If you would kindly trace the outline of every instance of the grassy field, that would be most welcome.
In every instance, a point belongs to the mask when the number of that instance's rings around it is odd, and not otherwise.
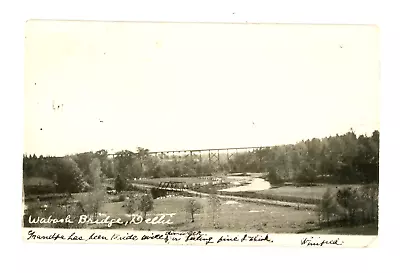
[[[287,202],[297,203],[312,204],[316,205],[320,203],[325,192],[330,189],[334,192],[341,188],[348,187],[358,187],[358,185],[320,185],[322,186],[304,187],[288,186],[284,186],[276,188],[272,188],[267,190],[255,191],[226,192],[223,194],[244,197],[262,199],[267,199],[280,201]]]
[[[315,211],[309,210],[300,210],[290,207],[267,205],[249,202],[238,202],[231,200],[222,200],[219,207],[214,215],[215,221],[213,222],[213,213],[208,198],[194,198],[201,204],[202,208],[200,212],[195,215],[195,220],[192,224],[189,213],[185,209],[188,201],[187,197],[179,196],[174,196],[161,199],[154,200],[154,209],[148,213],[146,218],[149,219],[161,214],[176,214],[170,218],[166,217],[173,223],[169,225],[158,224],[154,225],[145,223],[138,224],[119,225],[115,224],[111,228],[117,228],[133,230],[171,230],[184,231],[193,230],[210,231],[253,232],[284,233],[338,234],[342,234],[373,235],[377,234],[377,228],[373,225],[350,227],[340,227],[342,226],[320,228],[318,218]],[[120,218],[125,222],[131,219],[124,206],[126,202],[111,202],[111,196],[100,208],[100,219],[109,216],[114,219]],[[52,214],[54,204],[54,200],[40,202],[48,205],[48,213]],[[75,200],[85,200],[87,197],[87,193],[73,194]],[[100,225],[78,226],[74,228],[107,228],[105,224]]]
[[[320,200],[325,192],[327,190],[328,186],[322,186],[306,187],[284,186],[282,187],[276,188],[272,188],[268,190],[261,191],[260,194],[267,194],[279,196],[290,196],[303,198],[307,198],[316,199]]]
[[[239,232],[299,233],[304,232],[318,234],[377,234],[377,228],[371,225],[355,227],[326,227],[322,229],[318,226],[319,222],[315,211],[288,207],[269,205],[252,202],[237,201],[222,199],[218,210],[213,213],[208,198],[194,198],[201,204],[202,210],[195,216],[195,220],[192,224],[189,213],[185,209],[188,201],[187,197],[179,196],[154,200],[154,209],[147,214],[147,218],[152,218],[160,214],[175,214],[170,220],[174,224],[166,225],[159,224],[153,225],[147,223],[123,225],[113,225],[114,228],[141,230],[177,230],[181,231],[194,230],[210,231],[215,230]],[[279,200],[280,201],[314,204],[318,204],[326,190],[330,188],[334,190],[352,185],[329,185],[307,186],[285,185],[283,186],[260,191],[220,192],[223,194],[254,198]],[[117,195],[105,195],[105,202],[100,209],[101,217],[120,218],[124,221],[129,221],[131,217],[127,213],[124,202],[117,202],[120,195],[124,195],[128,193],[122,193]],[[144,184],[158,186],[160,182],[171,181],[186,182],[189,186],[194,183],[210,182],[213,180],[202,178],[181,177],[177,178],[164,178],[133,180],[132,184]],[[46,204],[50,213],[59,198],[54,198],[42,198],[41,203]],[[90,193],[77,193],[72,195],[73,199],[85,203]],[[236,177],[221,177],[225,182],[246,181],[250,177]],[[114,179],[109,179],[103,184],[104,188],[114,186]],[[93,228],[107,228],[105,224],[89,226]],[[235,187],[234,183],[227,185],[221,185],[221,187]],[[202,189],[207,193],[207,186],[202,186],[198,191]],[[30,183],[38,183],[38,179],[33,179]],[[35,202],[36,198],[31,201]]]
[[[152,225],[144,223],[137,225],[132,224],[128,226],[115,226],[120,228],[129,229],[162,230],[204,230],[204,231],[217,229],[226,231],[247,232],[293,233],[298,232],[305,228],[310,228],[315,227],[318,223],[317,217],[314,211],[296,210],[291,208],[250,203],[241,203],[230,201],[222,201],[219,210],[215,213],[215,227],[212,219],[212,210],[206,198],[197,198],[197,201],[202,205],[202,209],[200,213],[195,215],[195,223],[190,222],[190,215],[185,211],[185,207],[187,200],[185,197],[172,197],[168,198],[155,200],[154,206],[154,210],[147,216],[151,218],[160,213],[177,213],[172,218],[173,225]],[[122,217],[120,218],[128,221],[129,217],[123,207],[123,202],[106,203],[101,210],[105,215],[113,215],[113,217]]]
[[[310,231],[305,232],[308,234],[331,234],[352,235],[377,235],[378,233],[378,228],[377,224],[373,223],[369,224],[356,226],[348,226],[326,227],[319,229],[317,229]]]
[[[321,201],[324,194],[329,188],[333,192],[348,187],[358,187],[361,185],[342,185],[344,184],[338,185],[333,184],[331,185],[327,184],[325,185],[321,185],[309,187],[289,186],[284,186],[263,191],[260,191],[259,194],[267,196],[285,197],[292,198],[296,198],[308,200],[313,200],[317,201]]]

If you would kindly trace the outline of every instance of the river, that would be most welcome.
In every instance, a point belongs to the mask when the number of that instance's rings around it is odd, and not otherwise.
[[[252,191],[250,192],[258,191],[267,190],[271,188],[271,186],[269,182],[261,178],[253,178],[250,180],[250,184],[242,186],[234,187],[220,190],[220,191],[229,192]]]

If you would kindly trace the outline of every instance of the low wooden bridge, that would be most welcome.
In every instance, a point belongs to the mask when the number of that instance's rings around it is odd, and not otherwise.
[[[184,182],[183,182],[165,181],[164,182],[160,182],[158,186],[158,189],[161,189],[169,191],[184,191],[189,189],[188,185]]]

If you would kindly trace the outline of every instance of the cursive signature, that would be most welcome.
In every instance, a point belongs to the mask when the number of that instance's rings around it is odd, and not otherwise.
[[[327,240],[323,239],[320,237],[315,237],[311,236],[311,237],[301,239],[301,245],[311,246],[315,246],[332,245],[339,245],[337,246],[343,245],[344,242],[338,238],[334,240]]]

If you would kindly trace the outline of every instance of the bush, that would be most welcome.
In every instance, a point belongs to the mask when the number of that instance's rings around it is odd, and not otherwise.
[[[153,199],[157,199],[159,197],[163,197],[167,195],[167,191],[163,189],[159,189],[154,187],[152,189],[151,187],[150,193]]]
[[[268,172],[266,176],[263,176],[267,178],[268,182],[272,185],[282,185],[284,182],[284,178],[279,175],[277,170],[275,169],[277,168],[270,167],[269,169],[268,167]]]
[[[329,224],[330,220],[340,220],[345,221],[351,224],[363,224],[378,221],[378,188],[375,186],[362,186],[364,187],[354,188],[349,187],[342,189],[340,189],[333,193],[328,189],[324,195],[319,207],[319,212],[323,220],[326,220]]]
[[[377,220],[378,212],[378,191],[377,187],[366,186],[358,188],[347,188],[337,191],[337,201],[346,211],[345,219],[352,223],[361,223],[375,221]]]
[[[122,194],[118,196],[118,202],[122,202],[126,200],[127,198],[127,196],[123,194]]]
[[[297,178],[298,181],[301,182],[307,182],[305,183],[315,182],[317,179],[317,173],[314,169],[309,167],[310,166],[307,166],[303,168]]]
[[[118,175],[117,176],[115,180],[115,190],[118,192],[124,191],[127,187],[128,185],[126,179],[121,177],[122,176]]]
[[[332,191],[329,187],[324,194],[321,201],[320,202],[318,208],[319,220],[325,221],[329,224],[332,220],[336,220],[341,219],[341,218],[344,212],[345,213],[343,209],[342,210],[336,199],[336,192]]]

